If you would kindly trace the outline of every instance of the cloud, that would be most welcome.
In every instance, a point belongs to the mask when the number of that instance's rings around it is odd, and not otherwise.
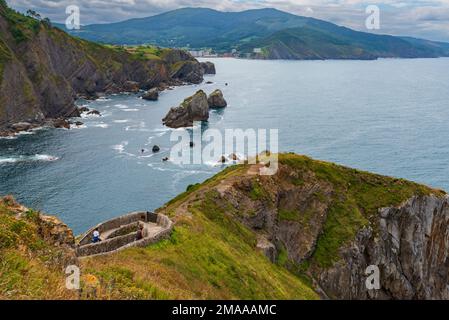
[[[105,23],[120,21],[132,18],[144,17],[183,7],[207,7],[223,11],[239,11],[249,9],[270,7],[300,15],[309,16],[329,21],[365,32],[366,6],[373,4],[379,5],[381,12],[381,29],[377,33],[422,37],[434,40],[449,41],[449,0],[416,0],[412,1],[398,0],[7,0],[10,5],[20,11],[25,11],[30,8],[39,12],[53,21],[62,22],[66,19],[65,8],[69,5],[78,5],[81,10],[82,24]]]

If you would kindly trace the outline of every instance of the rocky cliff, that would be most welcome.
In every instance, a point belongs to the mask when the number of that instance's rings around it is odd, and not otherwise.
[[[179,106],[175,108],[171,108],[166,116],[162,121],[164,125],[172,128],[191,127],[195,121],[207,121],[209,118],[209,109],[208,98],[205,92],[201,90],[199,90],[192,96],[185,99]]]
[[[7,7],[6,3],[2,0],[0,4],[0,131],[11,129],[10,125],[19,122],[27,122],[38,125],[48,119],[75,116],[79,113],[73,103],[78,96],[95,97],[100,93],[112,93],[142,89],[149,89],[154,87],[180,84],[184,82],[195,83],[201,82],[205,71],[198,61],[188,54],[179,50],[164,50],[161,56],[148,58],[132,54],[123,49],[107,47],[71,37],[59,29],[53,27],[47,22],[24,16]]]
[[[201,184],[194,185],[157,211],[170,217],[176,224],[171,238],[152,246],[125,250],[116,254],[78,261],[83,275],[96,284],[92,298],[103,299],[316,299],[320,297],[326,299],[448,299],[449,199],[445,192],[407,181],[368,173],[292,154],[280,154],[279,159],[279,170],[274,176],[261,176],[257,174],[264,166],[262,157],[257,165],[243,164],[231,167]],[[54,218],[44,217],[15,203],[11,198],[0,201],[0,259],[0,282],[9,284],[0,288],[0,298],[35,297],[76,298],[73,293],[54,289],[61,285],[63,265],[73,263],[73,237],[67,227]],[[379,288],[366,287],[369,267],[379,269]],[[37,289],[31,285],[46,278],[52,279]],[[20,273],[25,277],[16,277],[17,261],[21,261]]]
[[[54,216],[46,216],[17,204],[11,197],[0,198],[0,284],[0,300],[7,299],[77,299],[77,293],[65,289],[65,268],[70,265],[78,264],[74,249],[75,240],[72,231]]]
[[[444,192],[403,180],[380,176],[310,159],[306,157],[289,154],[280,156],[280,168],[275,176],[254,176],[258,166],[240,166],[214,184],[198,186],[191,198],[178,206],[170,206],[169,210],[181,214],[197,203],[204,207],[203,203],[208,203],[206,210],[213,212],[221,212],[246,226],[258,236],[254,249],[264,253],[273,263],[283,266],[300,277],[308,279],[323,298],[340,299],[449,299],[447,283],[449,272],[448,252],[449,248],[449,200]],[[369,274],[366,269],[370,266],[376,266],[380,272],[380,288],[376,290],[367,289],[366,282]]]

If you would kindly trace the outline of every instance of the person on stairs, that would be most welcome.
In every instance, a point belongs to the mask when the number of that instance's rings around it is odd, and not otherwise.
[[[136,241],[142,240],[144,237],[144,228],[143,226],[139,224],[138,229],[136,236]]]
[[[92,242],[95,243],[101,242],[100,233],[98,228],[96,228],[93,233],[93,237]]]

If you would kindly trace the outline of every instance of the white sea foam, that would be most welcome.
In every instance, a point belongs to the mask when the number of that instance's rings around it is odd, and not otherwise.
[[[111,99],[105,97],[101,97],[97,99],[94,101],[103,102],[110,101]]]
[[[124,141],[120,143],[120,144],[112,146],[112,148],[120,153],[123,153],[125,148],[129,143],[128,141]]]
[[[101,122],[103,123],[94,124],[93,127],[102,128],[108,128],[109,126],[108,124]]]
[[[127,112],[137,112],[141,110],[137,109],[131,108],[127,108],[125,109],[121,109],[122,111]]]
[[[125,119],[123,120],[115,120],[112,122],[117,123],[127,123],[131,120]]]
[[[36,161],[47,162],[51,162],[59,160],[59,158],[54,156],[49,155],[45,155],[37,154],[32,156],[27,156],[7,157],[0,157],[0,164],[6,164],[22,162],[29,162]]]

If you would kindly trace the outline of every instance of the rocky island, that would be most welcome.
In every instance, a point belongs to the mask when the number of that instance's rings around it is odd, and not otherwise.
[[[192,96],[185,99],[177,108],[171,108],[166,117],[162,120],[164,125],[173,128],[189,127],[193,126],[194,121],[207,121],[209,118],[209,109],[214,108],[223,108],[227,106],[227,103],[223,96],[222,90],[216,90],[208,97],[203,90],[199,90]]]

